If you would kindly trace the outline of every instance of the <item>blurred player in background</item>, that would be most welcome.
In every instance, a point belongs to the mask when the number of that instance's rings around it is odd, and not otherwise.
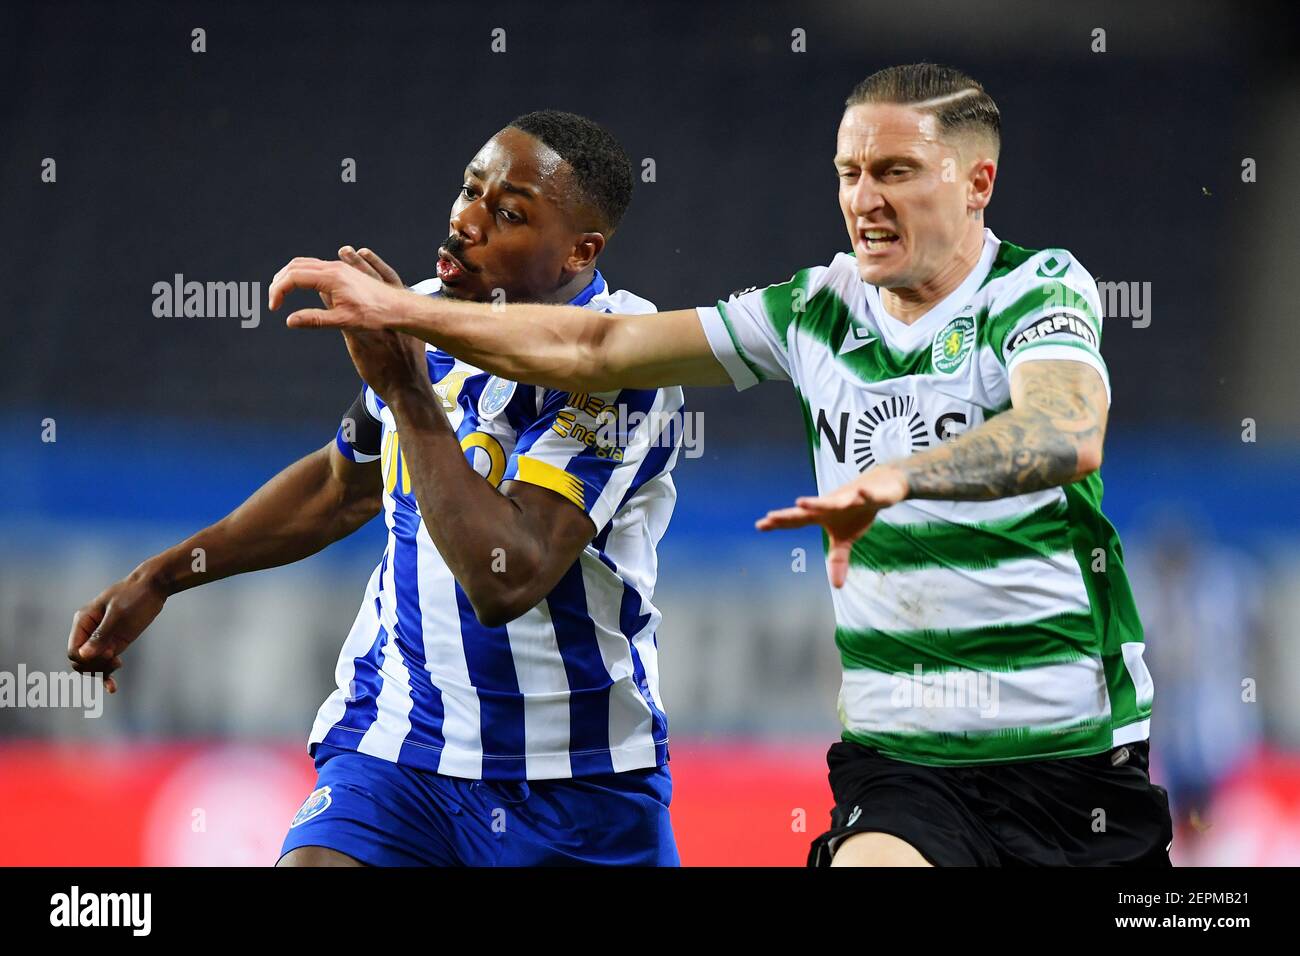
[[[683,408],[681,389],[632,389],[573,395],[491,376],[417,340],[387,332],[344,335],[364,385],[332,443],[284,470],[225,519],[145,562],[76,613],[68,653],[77,670],[110,673],[171,594],[226,576],[301,560],[354,531],[382,511],[389,537],[336,666],[338,688],[321,707],[308,740],[319,781],[289,827],[281,865],[677,864],[671,825],[666,721],[658,691],[654,555],[677,497],[671,477],[681,433],[651,433]],[[619,143],[601,126],[573,114],[549,111],[524,115],[492,137],[470,162],[439,253],[436,277],[413,287],[427,296],[485,302],[503,294],[512,300],[568,304],[590,311],[652,312],[652,303],[609,287],[595,264],[632,198],[632,168]],[[591,441],[606,409],[620,406],[664,415],[631,421],[618,447]],[[350,268],[401,287],[398,275],[366,250],[340,249]],[[197,553],[205,554],[206,570],[193,570]]]
[[[341,264],[297,259],[279,273],[269,292],[273,308],[293,286],[325,290],[335,307],[297,311],[290,326],[405,330],[503,376],[575,389],[791,381],[796,387],[813,451],[819,493],[760,520],[762,530],[818,524],[824,527],[844,676],[839,705],[845,733],[828,755],[835,804],[831,829],[813,842],[811,865],[1167,864],[1171,830],[1167,795],[1148,778],[1148,743],[1153,687],[1143,659],[1143,636],[1116,533],[1100,510],[1102,448],[1110,398],[1108,371],[1100,353],[1101,306],[1093,277],[1065,249],[1029,250],[998,239],[983,223],[995,182],[1000,144],[1000,111],[978,82],[951,68],[922,64],[881,70],[858,85],[848,98],[836,141],[839,201],[853,250],[779,284],[703,308],[643,316],[604,316],[548,306],[512,305],[495,314],[483,306],[424,300],[375,283]]]

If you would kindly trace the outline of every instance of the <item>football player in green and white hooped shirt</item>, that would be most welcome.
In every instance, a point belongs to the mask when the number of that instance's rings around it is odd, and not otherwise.
[[[809,864],[1167,864],[1172,831],[1166,796],[1146,772],[1153,685],[1142,658],[1143,638],[1117,535],[1100,510],[1102,445],[1111,397],[1094,279],[1066,249],[1029,250],[998,239],[983,223],[997,173],[1001,114],[978,82],[951,68],[924,64],[883,69],[858,85],[848,99],[835,145],[840,204],[853,249],[782,284],[734,296],[712,307],[638,316],[606,316],[559,306],[489,306],[424,299],[368,281],[344,265],[304,259],[290,263],[271,286],[272,305],[292,286],[327,290],[334,308],[294,312],[290,325],[395,329],[418,337],[500,376],[578,391],[789,380],[800,397],[820,493],[763,517],[759,529],[823,525],[844,675],[839,703],[845,734],[828,755],[835,803],[831,829],[813,843]],[[1107,813],[1107,827],[1094,827],[1098,806]]]

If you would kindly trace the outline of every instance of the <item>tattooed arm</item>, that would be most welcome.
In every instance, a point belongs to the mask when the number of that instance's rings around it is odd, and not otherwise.
[[[828,563],[833,586],[843,586],[852,543],[867,531],[879,511],[908,498],[984,500],[1013,496],[1066,484],[1080,479],[1100,468],[1108,407],[1105,384],[1095,368],[1080,362],[1054,360],[1022,362],[1011,375],[1012,408],[945,444],[888,464],[878,465],[828,495],[798,498],[794,507],[772,511],[756,524],[761,531],[820,524],[826,528],[831,541]]]
[[[1012,496],[1065,484],[1087,476],[1100,467],[1107,414],[1107,391],[1099,373],[1085,363],[1062,361],[1021,362],[1011,377],[1012,408],[952,441],[895,463],[907,482],[909,498],[981,500]]]

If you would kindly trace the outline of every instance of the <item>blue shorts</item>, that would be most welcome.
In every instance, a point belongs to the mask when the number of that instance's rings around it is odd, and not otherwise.
[[[315,751],[317,785],[292,821],[280,855],[302,846],[325,846],[372,866],[462,866],[615,865],[676,866],[680,864],[670,822],[671,778],[667,767],[567,779],[514,782],[467,780],[405,767],[377,757],[317,743]]]

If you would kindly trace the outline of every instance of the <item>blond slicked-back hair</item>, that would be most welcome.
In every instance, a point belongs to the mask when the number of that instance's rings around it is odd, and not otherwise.
[[[990,140],[996,153],[1000,146],[1000,113],[998,107],[980,83],[961,71],[951,67],[928,63],[920,63],[888,67],[876,72],[857,84],[845,102],[846,108],[868,103],[885,103],[902,105],[934,114],[941,133],[974,132],[982,134]]]

